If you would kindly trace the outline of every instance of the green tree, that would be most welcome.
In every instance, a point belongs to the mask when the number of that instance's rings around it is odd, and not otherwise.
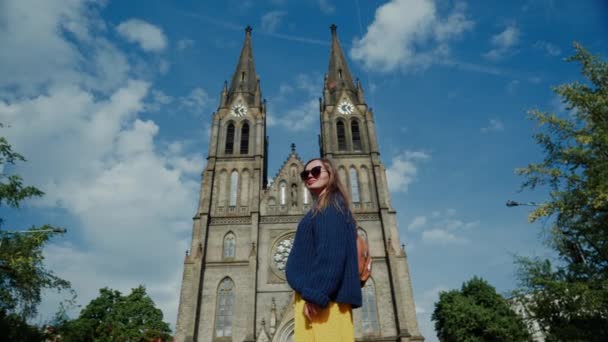
[[[41,292],[45,289],[65,290],[70,288],[70,283],[58,277],[45,267],[42,250],[53,234],[61,229],[48,225],[30,228],[33,232],[42,230],[46,232],[35,232],[24,234],[14,234],[14,229],[7,231],[1,229],[4,221],[0,216],[0,327],[0,337],[7,337],[11,340],[30,340],[30,336],[34,328],[27,325],[26,320],[34,316],[37,312],[37,307],[41,300]],[[43,196],[43,192],[33,186],[24,186],[21,176],[7,173],[16,162],[22,162],[26,159],[14,150],[5,138],[0,135],[0,207],[7,206],[14,209],[19,208],[21,202],[30,198]]]
[[[64,318],[58,325],[59,333],[66,342],[94,341],[155,341],[159,339],[163,341],[169,341],[171,331],[168,323],[164,322],[162,311],[156,307],[153,301],[146,293],[145,287],[141,286],[133,289],[130,295],[124,296],[118,291],[107,288],[102,288],[98,297],[92,300],[81,312],[78,318],[70,321]]]
[[[439,300],[435,305],[435,309],[432,315],[438,337],[441,341],[448,342],[456,341],[465,342],[490,341],[494,342],[505,341],[530,341],[530,336],[523,320],[511,308],[507,300],[497,293],[494,287],[481,278],[475,277],[463,284],[461,290],[453,290],[440,293]]]
[[[557,259],[547,260],[519,258],[521,286],[517,293],[533,317],[540,325],[549,341],[608,341],[608,63],[591,54],[580,45],[575,44],[575,54],[567,60],[580,63],[585,80],[557,86],[554,90],[561,98],[568,112],[562,115],[534,110],[530,111],[530,118],[538,123],[539,131],[533,136],[544,152],[544,161],[516,170],[526,178],[521,188],[533,189],[542,186],[550,190],[549,199],[530,214],[529,220],[533,222],[542,218],[548,226],[548,243],[557,253]]]

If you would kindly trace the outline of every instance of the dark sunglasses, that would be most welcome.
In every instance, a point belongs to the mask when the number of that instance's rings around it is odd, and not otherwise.
[[[322,172],[322,166],[316,166],[309,170],[305,170],[300,173],[301,179],[304,181],[308,179],[309,174],[313,176],[314,178],[318,178]]]

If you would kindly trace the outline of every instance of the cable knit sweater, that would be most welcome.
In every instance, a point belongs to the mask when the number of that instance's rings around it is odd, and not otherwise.
[[[286,266],[286,276],[289,284],[305,301],[313,303],[325,308],[330,301],[351,304],[352,308],[361,307],[362,299],[358,269],[355,223],[350,212],[345,206],[343,201],[339,201],[341,212],[335,205],[330,204],[323,210],[315,214],[310,211],[304,216],[298,225],[294,242]]]

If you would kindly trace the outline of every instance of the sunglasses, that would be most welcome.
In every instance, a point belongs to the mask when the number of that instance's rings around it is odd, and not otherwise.
[[[318,178],[322,172],[322,166],[316,166],[309,170],[305,170],[300,173],[301,179],[304,181],[308,179],[309,174],[313,176],[314,178]]]

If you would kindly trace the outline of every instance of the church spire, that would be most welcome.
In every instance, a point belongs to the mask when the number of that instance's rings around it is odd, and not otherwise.
[[[350,91],[353,95],[357,94],[354,82],[339,42],[337,34],[337,26],[333,23],[330,27],[332,36],[332,40],[328,73],[327,72],[325,86],[334,101],[335,99],[336,91],[344,89]]]
[[[256,94],[257,95],[261,96],[261,93],[258,88],[259,85],[258,78],[255,68],[251,40],[251,36],[252,28],[248,25],[245,30],[245,38],[239,59],[233,76],[230,85],[228,93],[228,99],[231,99],[236,93],[242,93],[249,104],[254,104]]]

